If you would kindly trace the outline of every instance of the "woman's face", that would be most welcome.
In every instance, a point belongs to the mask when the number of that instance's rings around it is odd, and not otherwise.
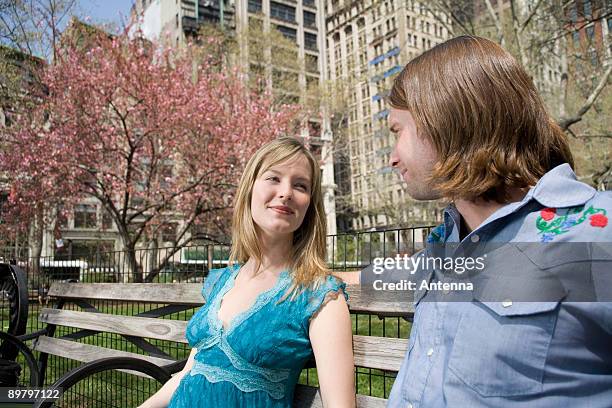
[[[291,236],[301,225],[310,203],[311,197],[311,167],[309,162],[303,154],[299,154],[290,159],[271,167],[260,175],[255,181],[252,189],[251,208],[252,217],[255,223],[263,233],[272,237]]]

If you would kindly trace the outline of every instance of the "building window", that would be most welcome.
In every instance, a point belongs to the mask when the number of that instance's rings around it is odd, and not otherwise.
[[[114,245],[114,241],[77,240],[73,241],[69,241],[64,249],[56,252],[58,256],[67,259],[74,259],[83,260],[93,264],[104,264],[108,265],[112,264]]]
[[[262,11],[262,0],[249,0],[248,3],[248,11],[254,13],[258,13]]]
[[[573,24],[577,22],[577,9],[575,4],[571,6],[570,11],[570,18]]]
[[[295,8],[290,6],[274,2],[270,2],[270,14],[272,18],[274,18],[290,22],[295,23]]]
[[[314,8],[315,6],[315,1],[313,0],[303,0],[303,5],[308,6]]]
[[[6,192],[1,192],[0,190],[0,216],[2,213],[2,205],[8,201],[8,193]],[[1,221],[1,216],[0,219]]]
[[[303,22],[305,26],[315,27],[316,25],[316,14],[311,12],[305,11],[303,13]]]
[[[318,72],[318,57],[310,55],[306,55],[305,58],[306,70],[310,72]]]
[[[174,167],[171,161],[166,161],[168,162],[163,163],[160,169],[160,188],[163,189],[167,189],[171,187],[171,183],[173,176],[173,167]]]
[[[277,30],[281,32],[286,38],[294,42],[297,40],[297,31],[294,29],[288,27],[280,26],[276,26]]]
[[[318,49],[317,44],[317,36],[316,34],[308,33],[304,33],[305,48],[316,51]]]
[[[177,229],[178,225],[175,223],[170,223],[163,226],[162,226],[161,230],[162,238],[161,236],[162,242],[174,242],[176,241]]]
[[[592,25],[588,27],[587,26],[586,31],[587,35],[589,39],[592,39],[594,37],[594,33],[595,27]]]
[[[95,205],[81,204],[75,206],[74,217],[74,228],[96,228],[97,224],[97,210]]]
[[[362,89],[362,99],[368,99],[370,95],[369,91],[369,87],[367,85],[363,85],[361,91]]]
[[[583,2],[584,10],[584,14],[585,18],[589,19],[592,18],[592,8],[591,1],[589,0],[584,0]]]
[[[107,210],[103,208],[102,211],[102,229],[109,230],[113,228],[113,220],[111,215]]]

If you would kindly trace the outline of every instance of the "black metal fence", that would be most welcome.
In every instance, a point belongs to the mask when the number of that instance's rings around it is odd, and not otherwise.
[[[202,282],[210,269],[226,266],[229,253],[229,245],[208,244],[177,248],[150,248],[138,249],[131,255],[123,251],[95,251],[67,256],[42,257],[38,259],[29,258],[24,250],[17,251],[13,248],[0,249],[0,262],[13,260],[27,272],[29,300],[29,317],[26,333],[32,333],[45,327],[38,319],[40,309],[49,306],[48,289],[53,281],[72,279],[84,282],[151,282],[162,283],[185,282]],[[359,270],[369,265],[375,257],[393,257],[397,254],[412,254],[423,248],[431,226],[358,232],[328,236],[328,265],[337,273]],[[104,400],[104,406],[137,406],[157,390],[157,385],[153,382],[124,373],[113,373],[113,375],[91,380],[80,388],[84,391],[71,396],[72,400],[61,406],[99,406]],[[412,323],[398,317],[381,318],[370,315],[352,314],[353,334],[408,338]],[[388,397],[394,378],[394,374],[372,369],[356,368],[356,385],[358,394]],[[113,314],[134,315],[165,306],[157,304],[108,301],[97,301],[92,304],[98,310]],[[107,333],[99,333],[83,341],[125,351],[140,352],[130,342],[121,336]],[[50,357],[46,372],[45,385],[51,384],[80,363],[66,358]],[[176,359],[186,358],[189,353],[188,345],[153,340],[153,344]],[[300,379],[302,384],[317,385],[316,369],[305,369]],[[9,305],[0,298],[0,319],[4,330],[8,320]],[[173,319],[188,320],[196,310],[192,309],[167,316]],[[57,326],[56,336],[70,336],[76,329]],[[78,310],[77,305],[70,305],[69,309]],[[24,371],[22,378],[27,378]]]

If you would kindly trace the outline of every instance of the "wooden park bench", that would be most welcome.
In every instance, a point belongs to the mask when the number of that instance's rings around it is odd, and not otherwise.
[[[33,344],[33,349],[40,352],[39,363],[40,374],[43,384],[48,355],[54,355],[84,363],[66,374],[53,384],[66,390],[87,376],[97,372],[119,369],[140,376],[154,378],[162,384],[184,367],[186,360],[177,361],[151,343],[149,339],[166,340],[181,343],[187,343],[185,336],[187,321],[169,319],[160,317],[201,306],[203,302],[200,283],[154,284],[131,283],[125,284],[56,282],[51,285],[49,294],[56,304],[56,308],[43,308],[39,320],[47,324],[46,329],[31,336],[36,338]],[[353,335],[355,366],[394,372],[398,371],[407,348],[407,339]],[[412,305],[405,293],[394,300],[377,300],[364,293],[358,285],[348,285],[350,312],[383,316],[400,316],[411,320],[413,312]],[[109,315],[95,308],[92,301],[112,301],[162,304],[166,306],[131,316]],[[101,332],[114,333],[121,336],[148,355],[138,354],[75,341]],[[295,407],[322,407],[321,399],[317,388],[309,386],[299,386],[295,393]],[[357,407],[385,407],[386,399],[357,394]],[[59,337],[55,335],[57,326],[76,328],[73,332]],[[68,310],[63,307],[70,303],[80,306],[80,311]],[[47,403],[36,406],[52,406]]]

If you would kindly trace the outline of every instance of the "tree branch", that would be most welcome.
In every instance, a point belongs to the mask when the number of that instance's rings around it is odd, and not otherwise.
[[[582,118],[588,111],[592,106],[605,87],[612,71],[612,65],[607,68],[605,72],[601,78],[598,84],[589,96],[585,102],[580,108],[575,115],[568,117],[561,118],[558,122],[558,125],[564,130],[568,130],[570,126],[582,120]]]
[[[499,42],[503,48],[505,44],[505,40],[502,26],[500,20],[495,11],[492,5],[490,0],[485,0],[486,6],[489,13],[495,25],[497,31]]]
[[[522,24],[520,24],[520,31],[518,32],[522,33],[526,28],[529,24],[532,18],[533,18],[541,4],[543,0],[538,0],[538,1],[535,5],[530,13]]]

